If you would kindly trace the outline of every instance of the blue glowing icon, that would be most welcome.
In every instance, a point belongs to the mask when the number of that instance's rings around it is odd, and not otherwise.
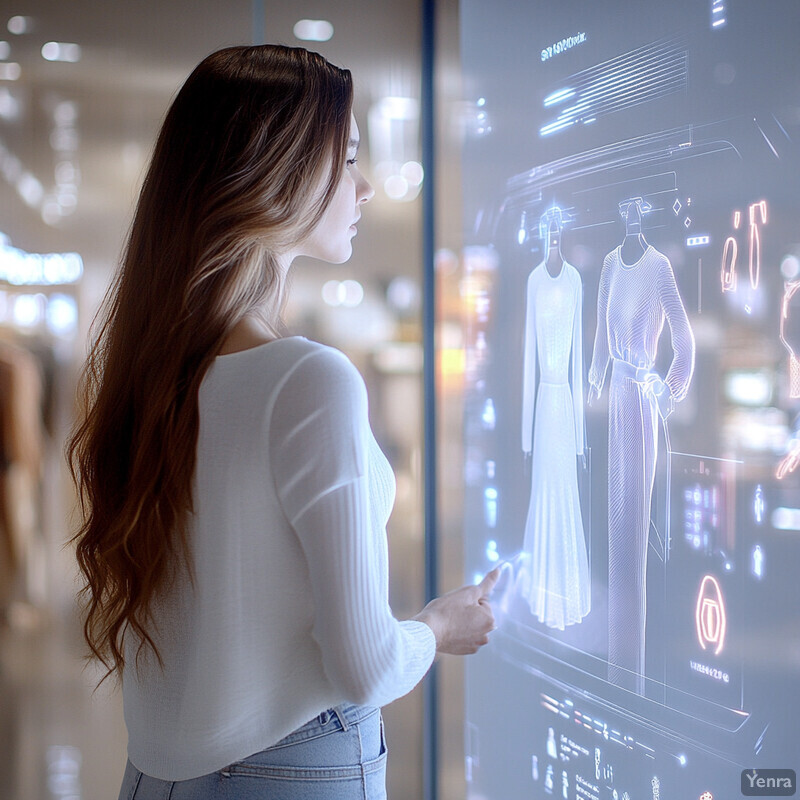
[[[526,241],[527,237],[526,213],[527,212],[523,211],[521,216],[520,225],[517,238],[520,245],[521,245]]]
[[[557,758],[557,752],[556,747],[555,734],[554,730],[551,726],[548,730],[547,745],[546,744],[547,755],[552,758]]]
[[[496,488],[492,487],[487,487],[484,491],[484,516],[487,527],[491,528],[495,528],[497,523],[497,510],[498,492]]]
[[[492,398],[487,398],[484,404],[481,420],[485,430],[494,430],[496,423],[496,416],[495,407]]]
[[[760,544],[756,544],[752,550],[751,561],[751,572],[758,580],[762,579],[764,572],[764,557],[763,550]]]
[[[486,556],[490,562],[494,563],[498,561],[500,557],[497,550],[497,541],[491,540],[487,543],[486,552]]]
[[[760,484],[756,487],[754,499],[754,514],[756,522],[760,525],[763,521],[765,505],[762,486]]]
[[[546,773],[545,778],[545,790],[547,793],[552,794],[553,788],[553,768],[551,764],[548,764]]]
[[[711,25],[712,29],[717,29],[725,26],[727,22],[726,11],[726,0],[711,0]]]

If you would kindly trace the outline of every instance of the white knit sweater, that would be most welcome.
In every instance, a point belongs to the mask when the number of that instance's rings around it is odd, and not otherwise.
[[[322,711],[343,702],[382,706],[409,692],[427,672],[435,653],[435,638],[429,626],[415,621],[397,622],[388,606],[388,565],[385,527],[394,499],[394,474],[369,430],[366,388],[358,371],[341,352],[296,336],[217,358],[204,379],[199,398],[200,422],[190,539],[196,584],[182,573],[156,605],[157,641],[164,669],[145,650],[135,671],[135,641],[128,642],[123,694],[131,763],[147,775],[168,781],[202,776],[268,747]]]

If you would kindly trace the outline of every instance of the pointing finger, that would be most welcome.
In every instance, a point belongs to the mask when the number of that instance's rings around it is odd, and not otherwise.
[[[481,592],[481,597],[487,597],[490,595],[500,576],[500,567],[498,566],[488,573],[487,573],[478,586]]]

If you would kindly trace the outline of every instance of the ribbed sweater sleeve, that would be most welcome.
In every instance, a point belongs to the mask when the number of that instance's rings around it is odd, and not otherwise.
[[[684,306],[680,296],[671,263],[664,257],[657,287],[662,308],[671,332],[673,359],[666,376],[665,381],[676,402],[682,401],[687,395],[693,374],[695,357],[695,347],[694,338]]]
[[[398,622],[391,613],[382,576],[386,574],[385,549],[376,538],[376,526],[385,538],[384,522],[371,519],[369,459],[371,434],[368,420],[366,388],[360,374],[344,355],[327,347],[303,356],[286,379],[275,400],[269,423],[269,450],[276,489],[282,508],[298,537],[307,561],[314,602],[313,636],[320,648],[324,670],[331,684],[350,702],[382,706],[409,692],[427,672],[435,654],[435,636],[426,624],[414,621]]]

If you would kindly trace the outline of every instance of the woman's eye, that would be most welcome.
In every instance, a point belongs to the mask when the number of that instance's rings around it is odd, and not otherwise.
[[[356,164],[358,160],[357,158],[352,158],[354,159],[348,159],[346,162],[347,166],[351,166]]]

